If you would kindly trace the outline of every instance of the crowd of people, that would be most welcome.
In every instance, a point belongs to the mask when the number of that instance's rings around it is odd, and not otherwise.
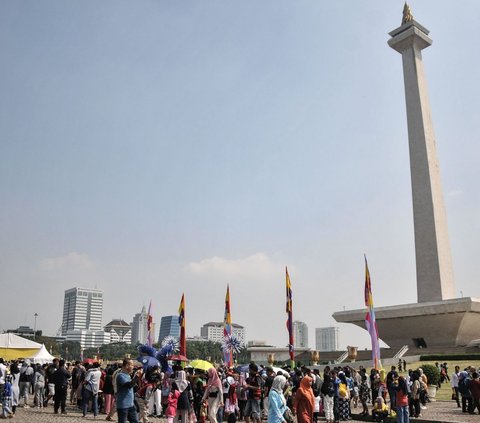
[[[235,422],[242,419],[247,423],[259,423],[263,420],[273,423],[317,423],[321,415],[329,423],[351,420],[353,408],[363,409],[360,414],[370,415],[373,421],[382,422],[389,416],[395,416],[399,423],[408,423],[410,418],[419,417],[429,400],[427,390],[428,380],[421,368],[408,371],[401,376],[394,365],[387,374],[384,370],[344,367],[325,367],[322,372],[308,367],[276,369],[269,367],[263,368],[254,363],[238,368],[220,366],[202,370],[181,366],[179,362],[169,372],[162,372],[160,366],[135,366],[136,362],[127,357],[122,363],[109,364],[102,367],[99,362],[85,363],[68,363],[56,359],[50,364],[33,364],[28,361],[6,363],[0,357],[0,393],[2,400],[2,418],[12,418],[19,406],[44,408],[53,400],[53,412],[66,414],[67,401],[78,408],[84,417],[92,413],[95,419],[103,412],[107,421],[113,421],[116,413],[118,422],[149,422],[155,417],[165,417],[168,423],[204,423]],[[475,367],[461,371],[457,366],[451,376],[452,398],[465,413],[480,412],[480,379]]]

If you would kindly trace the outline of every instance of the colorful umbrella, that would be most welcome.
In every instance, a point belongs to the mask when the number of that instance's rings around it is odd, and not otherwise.
[[[198,359],[197,359],[190,362],[190,367],[206,371],[210,368],[214,367],[212,364],[207,361]]]
[[[170,356],[169,355],[168,360],[177,361],[188,361],[188,358],[183,355],[179,354],[175,354],[175,355]]]

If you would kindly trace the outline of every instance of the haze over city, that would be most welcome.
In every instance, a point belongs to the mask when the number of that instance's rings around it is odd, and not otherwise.
[[[38,312],[38,328],[53,336],[61,324],[64,291],[77,285],[104,290],[104,323],[119,317],[128,321],[152,300],[156,324],[162,315],[176,314],[181,295],[186,295],[187,336],[198,335],[204,322],[222,320],[226,285],[230,283],[232,320],[246,327],[248,340],[262,340],[274,345],[286,345],[285,266],[289,267],[294,299],[294,319],[308,323],[312,348],[315,327],[339,325],[341,345],[369,346],[369,333],[353,326],[336,324],[331,316],[334,311],[363,307],[364,252],[369,260],[375,306],[416,302],[415,262],[407,132],[401,57],[387,46],[388,33],[400,25],[403,2],[312,2],[140,2],[46,2],[2,2],[0,6],[0,126],[1,130],[0,183],[1,282],[3,303],[0,312],[1,330],[32,324]],[[480,234],[479,142],[479,59],[474,39],[480,12],[479,2],[411,1],[414,18],[429,29],[434,44],[423,53],[437,143],[458,296],[479,297],[476,278],[479,272],[475,250]]]

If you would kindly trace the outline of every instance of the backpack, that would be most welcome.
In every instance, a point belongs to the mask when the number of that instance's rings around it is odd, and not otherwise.
[[[347,384],[341,383],[339,385],[339,391],[338,389],[339,397],[342,398],[347,398],[348,396]]]
[[[468,379],[469,378],[465,377],[460,380],[459,381],[458,388],[461,395],[466,397],[470,397],[471,395],[468,384]]]
[[[121,368],[120,368],[116,370],[115,371],[112,376],[112,383],[113,387],[114,395],[117,395],[118,388],[117,381],[117,377],[121,370]]]

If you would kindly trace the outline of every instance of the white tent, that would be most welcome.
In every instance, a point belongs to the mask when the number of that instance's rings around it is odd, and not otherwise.
[[[55,357],[50,354],[46,348],[44,344],[42,344],[41,348],[36,354],[28,358],[34,363],[44,364],[47,363],[51,363]]]
[[[0,357],[2,357],[6,360],[10,360],[20,358],[26,358],[36,354],[40,349],[42,345],[38,343],[11,333],[0,334]]]

